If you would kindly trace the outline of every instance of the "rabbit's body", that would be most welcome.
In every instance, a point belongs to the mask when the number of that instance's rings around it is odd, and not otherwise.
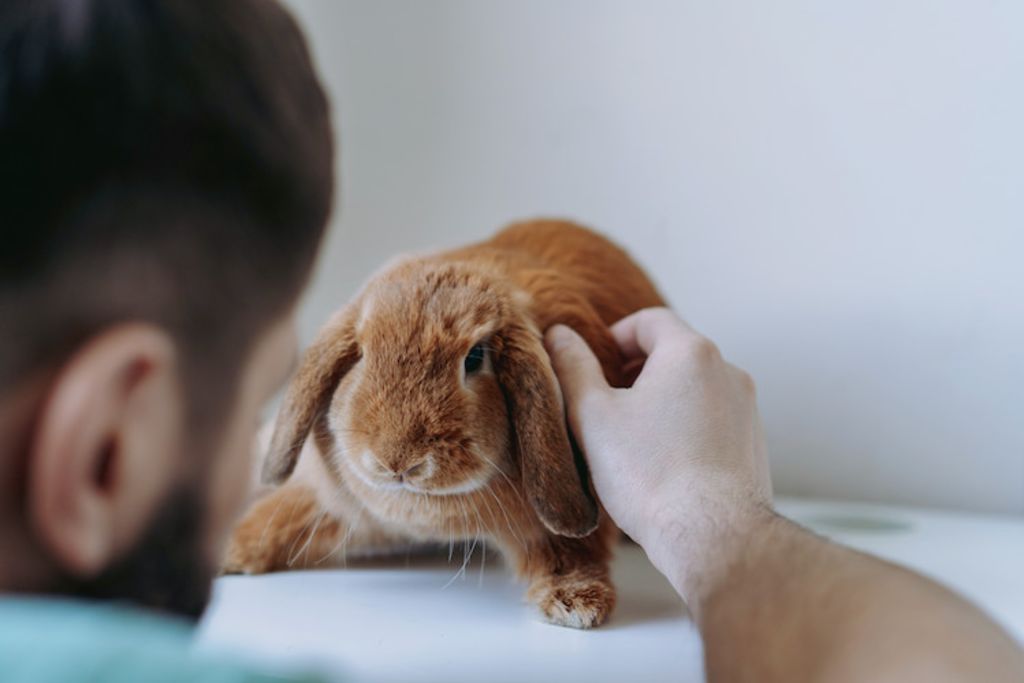
[[[552,623],[586,628],[603,622],[615,603],[607,565],[618,532],[581,480],[565,425],[561,397],[541,340],[542,331],[556,323],[568,324],[583,336],[599,358],[610,384],[621,386],[627,383],[621,354],[607,326],[638,309],[663,304],[654,286],[624,251],[596,233],[563,221],[534,221],[511,226],[485,242],[440,254],[406,259],[379,273],[326,327],[308,352],[288,392],[265,463],[264,478],[281,482],[301,460],[294,476],[254,505],[236,529],[225,570],[258,573],[407,548],[411,544],[482,538],[497,546],[530,585],[529,596]]]

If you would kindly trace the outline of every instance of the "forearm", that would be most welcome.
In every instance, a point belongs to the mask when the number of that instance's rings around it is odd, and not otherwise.
[[[716,528],[694,531],[695,538],[675,545],[692,555],[694,548],[712,549],[713,561],[676,557],[674,567],[684,567],[685,574],[666,572],[690,606],[703,636],[708,680],[774,681],[813,680],[846,681],[927,680],[931,681],[1024,680],[1024,656],[1018,646],[984,614],[952,592],[917,574],[821,539],[765,509],[749,509],[743,514],[754,515],[749,526],[735,518],[718,523]],[[666,552],[655,564],[673,562]],[[717,535],[714,540],[699,537],[704,533]]]

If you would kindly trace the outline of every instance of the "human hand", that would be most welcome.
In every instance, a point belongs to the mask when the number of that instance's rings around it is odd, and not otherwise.
[[[628,361],[645,363],[639,376],[629,389],[610,388],[596,359],[582,338],[564,325],[550,328],[545,341],[566,400],[569,424],[587,458],[594,487],[606,510],[621,528],[644,547],[651,558],[684,595],[708,581],[728,563],[727,552],[742,545],[742,536],[771,509],[771,488],[764,443],[752,379],[745,372],[724,361],[716,346],[666,308],[640,310],[611,328]]]

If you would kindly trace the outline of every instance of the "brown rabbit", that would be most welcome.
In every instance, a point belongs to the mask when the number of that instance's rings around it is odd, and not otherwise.
[[[224,571],[256,573],[313,565],[327,559],[392,551],[419,542],[429,543],[482,537],[497,546],[529,585],[528,596],[552,623],[587,629],[603,622],[616,603],[608,565],[618,531],[588,489],[583,463],[566,428],[561,394],[542,342],[542,331],[557,322],[571,326],[588,341],[612,386],[625,386],[624,360],[607,326],[636,310],[663,304],[654,286],[624,251],[594,232],[565,221],[539,220],[514,224],[485,242],[448,252],[403,260],[377,274],[324,328],[306,354],[286,394],[264,464],[263,481],[283,485],[254,504],[234,532]],[[302,451],[300,470],[290,478]]]

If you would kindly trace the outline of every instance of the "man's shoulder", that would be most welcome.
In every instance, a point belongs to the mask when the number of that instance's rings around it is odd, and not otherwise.
[[[259,683],[294,681],[251,671],[228,660],[193,652],[192,629],[186,622],[124,606],[38,597],[0,597],[0,669],[4,683],[83,683],[87,682],[120,683],[157,683],[186,680],[207,683]]]

